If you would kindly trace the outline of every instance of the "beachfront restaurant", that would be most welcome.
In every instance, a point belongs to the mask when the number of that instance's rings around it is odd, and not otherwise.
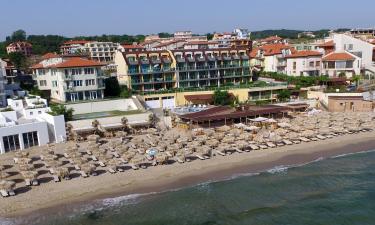
[[[203,111],[186,114],[182,115],[178,115],[182,123],[188,124],[190,128],[201,127],[212,127],[224,125],[230,125],[238,123],[248,123],[249,119],[254,119],[259,117],[276,118],[281,118],[287,116],[289,112],[304,111],[308,108],[308,104],[300,104],[296,105],[290,104],[291,105],[281,106],[275,105],[255,106],[247,105],[234,108],[227,106],[216,106]]]

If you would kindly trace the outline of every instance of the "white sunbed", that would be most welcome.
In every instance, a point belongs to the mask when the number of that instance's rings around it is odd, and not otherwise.
[[[4,190],[0,190],[0,194],[4,197],[8,197],[9,196],[8,192]]]
[[[275,144],[271,142],[267,142],[266,145],[271,148],[275,148],[277,146]]]
[[[283,142],[287,145],[292,145],[293,143],[291,141],[284,139]]]
[[[300,140],[304,142],[310,142],[310,139],[304,137],[300,137]]]
[[[266,145],[262,144],[258,146],[262,149],[267,149],[269,147]]]
[[[259,147],[256,145],[253,144],[249,145],[252,150],[259,150]]]
[[[326,137],[321,135],[319,135],[315,136],[319,139],[324,140],[326,139]]]

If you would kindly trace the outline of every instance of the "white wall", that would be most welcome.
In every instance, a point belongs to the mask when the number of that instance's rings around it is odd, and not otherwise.
[[[37,131],[38,133],[39,146],[47,144],[49,141],[49,137],[47,129],[47,123],[45,122],[33,122],[35,123],[30,123],[17,125],[13,126],[3,127],[0,128],[0,153],[4,153],[3,136],[15,135],[18,134],[19,136],[19,140],[21,148],[22,149],[24,149],[24,145],[22,135],[24,133],[30,132]]]
[[[76,104],[67,104],[66,107],[74,109],[74,115],[79,114],[83,114],[97,112],[113,111],[114,110],[125,111],[136,110],[138,109],[133,100],[131,99],[118,99],[116,100],[110,100],[98,101],[88,102]]]
[[[320,101],[326,106],[328,106],[328,97],[331,96],[351,96],[349,97],[356,96],[362,96],[362,93],[326,93],[319,91],[308,91],[307,96],[308,99],[316,99]]]
[[[55,116],[53,116],[47,113],[43,113],[40,117],[42,119],[47,122],[48,128],[49,138],[50,140],[48,141],[57,143],[64,142],[66,139],[66,135],[65,120],[63,115]]]

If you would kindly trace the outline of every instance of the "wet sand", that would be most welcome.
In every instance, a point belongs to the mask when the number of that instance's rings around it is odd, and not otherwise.
[[[327,158],[338,155],[371,150],[375,149],[375,132],[368,132],[363,133],[341,136],[326,140],[306,143],[263,150],[253,151],[249,153],[236,153],[226,156],[217,156],[211,159],[202,161],[198,160],[182,164],[175,163],[168,165],[153,167],[147,169],[133,170],[128,170],[122,173],[112,174],[105,173],[96,177],[82,178],[76,178],[69,181],[65,181],[58,183],[49,182],[42,184],[14,197],[4,198],[0,198],[0,216],[12,218],[40,212],[59,210],[77,204],[88,203],[93,200],[132,194],[137,194],[162,191],[189,186],[208,181],[220,180],[225,179],[237,174],[246,173],[255,173],[267,170],[276,166],[287,165],[294,165],[307,163],[322,157]]]

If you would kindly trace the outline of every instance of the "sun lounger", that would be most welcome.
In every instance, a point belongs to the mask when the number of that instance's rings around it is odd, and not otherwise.
[[[111,168],[108,168],[108,171],[113,174],[117,172]]]
[[[326,139],[326,137],[321,135],[319,135],[315,136],[319,139],[324,140]]]
[[[8,192],[4,190],[0,190],[0,194],[4,197],[8,197],[9,196]]]
[[[265,145],[262,144],[258,146],[262,149],[267,149],[268,147],[269,146]]]
[[[292,142],[295,144],[300,144],[302,142],[299,140],[293,140]]]
[[[280,142],[276,143],[277,148],[278,147],[281,147],[285,145],[284,143]]]
[[[13,158],[15,164],[16,163],[18,162],[18,158]]]
[[[98,162],[101,167],[105,167],[106,166],[105,163],[104,163],[101,161]]]
[[[275,148],[277,146],[275,144],[271,142],[267,142],[266,145],[271,148]]]
[[[60,182],[60,180],[58,176],[56,175],[54,175],[53,178],[55,182]]]
[[[55,172],[53,168],[49,168],[49,172],[52,174],[56,173]]]
[[[97,176],[98,175],[96,171],[95,171],[90,174],[93,176]]]
[[[252,150],[257,150],[260,148],[256,145],[250,144],[252,145],[249,145]]]
[[[31,182],[30,179],[25,179],[25,185],[27,186],[31,186]]]
[[[222,151],[218,150],[217,151],[216,150],[217,154],[224,156],[226,155],[226,153]]]
[[[313,141],[318,141],[319,139],[315,137],[309,138]]]
[[[64,153],[64,157],[67,158],[69,158],[69,155],[66,153]]]
[[[310,139],[304,137],[300,137],[300,140],[304,142],[310,142]]]
[[[116,152],[112,152],[112,154],[114,157],[119,158],[121,156]]]
[[[76,165],[73,167],[77,170],[80,170],[80,167],[77,165]]]
[[[87,178],[88,176],[84,171],[80,171],[80,173],[83,178]]]
[[[138,170],[139,168],[139,167],[135,165],[131,165],[132,169],[134,170]]]
[[[291,141],[287,140],[283,140],[283,142],[287,145],[292,145],[293,143]]]
[[[333,138],[335,136],[331,135],[326,135],[327,138]]]
[[[9,192],[8,190],[8,194],[11,196],[15,196],[15,191],[14,190],[10,190]]]
[[[117,171],[122,172],[124,172],[124,169],[120,168],[117,168]]]
[[[243,151],[237,148],[235,148],[236,152],[241,153],[243,153]]]
[[[95,156],[91,156],[92,160],[94,161],[98,161],[98,160]]]
[[[32,182],[33,187],[34,186],[38,186],[39,184],[39,183],[37,179],[34,179]]]

